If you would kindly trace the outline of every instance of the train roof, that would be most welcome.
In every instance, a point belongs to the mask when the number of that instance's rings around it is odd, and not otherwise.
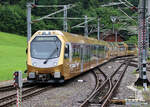
[[[65,32],[58,30],[41,30],[37,31],[33,36],[35,37],[38,33],[40,35],[44,32],[48,34],[55,35],[61,35],[63,38],[65,42],[77,43],[84,44],[95,44],[104,45],[108,45],[108,43],[104,41],[100,40],[100,41],[96,39],[88,37],[85,37],[81,35],[71,33]]]
[[[83,44],[81,43],[88,44],[96,44],[103,45],[107,45],[107,42],[100,40],[94,39],[96,38],[85,37],[81,35],[69,33],[67,32],[62,32],[64,35],[65,40],[66,38],[66,42],[79,43]]]

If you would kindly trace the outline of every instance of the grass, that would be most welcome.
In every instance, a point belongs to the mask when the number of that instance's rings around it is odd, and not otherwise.
[[[144,99],[148,102],[150,102],[150,92],[148,91],[144,91],[143,93]]]
[[[143,90],[144,89],[143,86],[137,86],[135,87],[139,90]]]
[[[140,73],[135,70],[137,69],[133,70],[132,74],[138,74]]]
[[[18,70],[24,71],[26,68],[26,54],[25,52],[27,44],[26,42],[26,38],[18,35],[12,34],[1,32],[0,33],[0,81],[10,80],[13,79],[13,72],[17,71]]]

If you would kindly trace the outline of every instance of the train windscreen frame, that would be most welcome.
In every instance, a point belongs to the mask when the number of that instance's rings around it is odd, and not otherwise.
[[[41,59],[49,59],[56,58],[60,56],[61,45],[61,41],[57,38],[59,37],[53,36],[38,36],[34,38],[31,43],[31,48],[30,53],[31,51],[31,56],[32,58]]]

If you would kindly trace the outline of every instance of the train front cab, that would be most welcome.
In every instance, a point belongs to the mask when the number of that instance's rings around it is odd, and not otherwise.
[[[128,45],[127,50],[127,54],[130,55],[137,55],[137,49],[138,51],[137,46],[137,45],[133,43],[127,43],[127,47]]]
[[[51,32],[45,31],[40,31],[40,33],[38,32],[35,33],[32,37],[28,43],[28,49],[27,72],[27,78],[28,82],[33,83],[51,83],[60,82],[64,82],[63,72],[61,72],[63,68],[62,64],[63,62],[62,56],[64,55],[64,41],[62,40],[62,36],[58,34],[51,34]]]
[[[112,50],[113,57],[119,56],[118,55],[118,44],[114,42],[111,42],[111,43],[113,47],[113,52]]]
[[[111,42],[108,42],[109,54],[110,58],[114,56],[113,51],[114,48]]]
[[[124,56],[128,53],[126,53],[127,51],[127,47],[125,43],[121,42],[117,42],[118,48],[118,55],[120,56]]]

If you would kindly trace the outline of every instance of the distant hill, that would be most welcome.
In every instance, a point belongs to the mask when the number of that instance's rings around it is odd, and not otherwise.
[[[13,72],[19,70],[20,70],[24,71],[26,68],[26,54],[25,52],[27,43],[26,42],[26,38],[18,35],[12,34],[1,32],[0,33],[0,81],[9,80],[13,78]]]

